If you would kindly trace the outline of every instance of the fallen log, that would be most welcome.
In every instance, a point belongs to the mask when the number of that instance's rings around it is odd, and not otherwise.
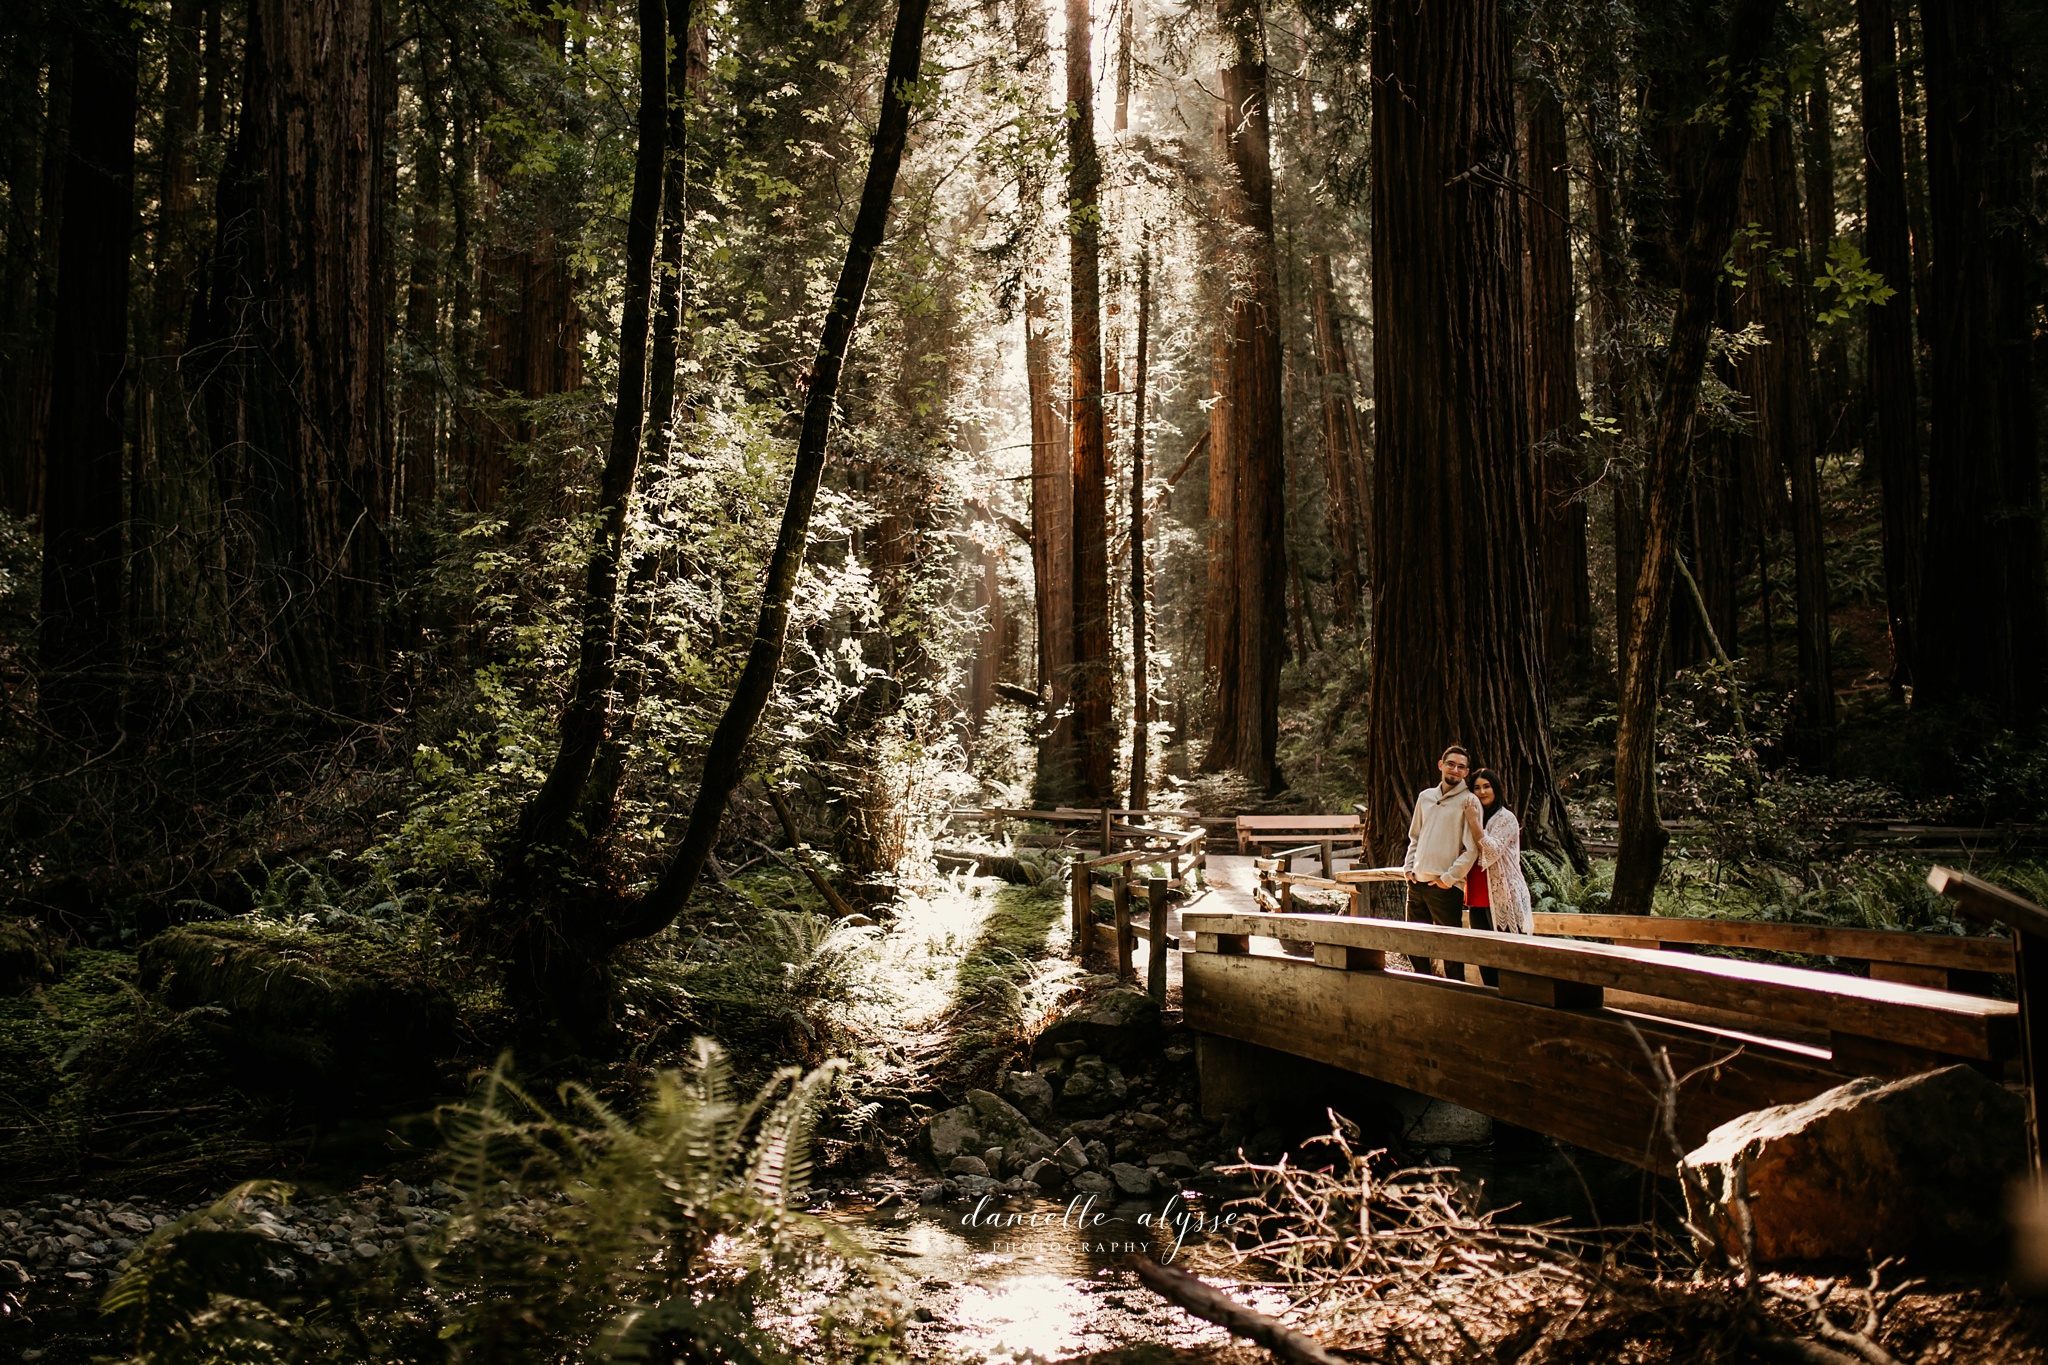
[[[1195,1276],[1143,1256],[1127,1257],[1128,1265],[1148,1288],[1189,1312],[1261,1346],[1289,1365],[1344,1365],[1343,1361],[1313,1338],[1273,1318],[1246,1307]]]

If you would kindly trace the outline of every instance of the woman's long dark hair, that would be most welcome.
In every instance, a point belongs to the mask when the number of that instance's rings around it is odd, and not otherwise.
[[[1508,792],[1499,775],[1490,768],[1482,768],[1473,772],[1468,780],[1468,790],[1476,789],[1477,785],[1482,779],[1491,785],[1495,797],[1492,803],[1483,804],[1482,815],[1482,825],[1488,822],[1495,813],[1507,805]]]

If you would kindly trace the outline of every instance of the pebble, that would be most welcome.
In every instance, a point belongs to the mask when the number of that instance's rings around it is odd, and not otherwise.
[[[208,1203],[177,1203],[137,1198],[124,1201],[92,1200],[73,1195],[55,1195],[0,1211],[0,1263],[17,1267],[25,1286],[39,1279],[68,1280],[81,1287],[103,1286],[117,1276],[147,1236],[183,1216],[206,1207]],[[281,1261],[270,1268],[284,1279],[296,1276],[291,1260],[331,1264],[378,1259],[423,1236],[450,1216],[447,1210],[457,1202],[455,1189],[438,1179],[429,1186],[409,1186],[396,1178],[337,1197],[310,1198],[280,1205],[259,1205],[250,1211],[249,1225],[280,1243]]]

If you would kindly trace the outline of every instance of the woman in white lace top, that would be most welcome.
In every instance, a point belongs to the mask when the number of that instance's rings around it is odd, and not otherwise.
[[[1471,833],[1480,851],[1473,873],[1474,881],[1483,875],[1494,931],[1533,934],[1532,897],[1520,864],[1520,832],[1518,819],[1506,804],[1507,792],[1497,773],[1487,768],[1473,772],[1469,784],[1480,809],[1469,811],[1467,818]]]

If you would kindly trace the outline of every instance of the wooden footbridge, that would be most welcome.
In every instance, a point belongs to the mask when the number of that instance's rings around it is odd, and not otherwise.
[[[1448,1101],[1662,1173],[1671,1167],[1660,1054],[1684,1081],[1673,1109],[1677,1138],[1689,1150],[1719,1124],[1761,1107],[1802,1101],[1858,1076],[1901,1077],[1960,1062],[2011,1084],[2032,1081],[2026,998],[2048,1002],[2048,913],[1974,879],[1939,869],[1929,879],[1971,914],[2015,929],[2014,937],[1972,937],[1752,921],[1590,914],[1538,914],[1532,936],[1415,924],[1366,914],[1373,883],[1402,881],[1400,869],[1340,867],[1347,831],[1326,821],[1291,830],[1280,817],[1235,832],[1252,857],[1209,854],[1204,825],[1168,830],[1172,816],[1114,811],[1091,819],[1106,847],[1071,862],[1073,937],[1078,952],[1105,951],[1122,975],[1144,978],[1160,998],[1178,977],[1184,1022],[1200,1032],[1287,1053]],[[1467,964],[1465,980],[1414,970],[1432,959]],[[1786,959],[1761,961],[1702,953],[1719,947]],[[1299,904],[1303,896],[1334,902],[1331,914]],[[1313,841],[1256,857],[1290,838]],[[1291,870],[1301,857],[1318,863],[1314,873]],[[2041,1106],[2041,1090],[2030,1085],[2030,1116]]]

